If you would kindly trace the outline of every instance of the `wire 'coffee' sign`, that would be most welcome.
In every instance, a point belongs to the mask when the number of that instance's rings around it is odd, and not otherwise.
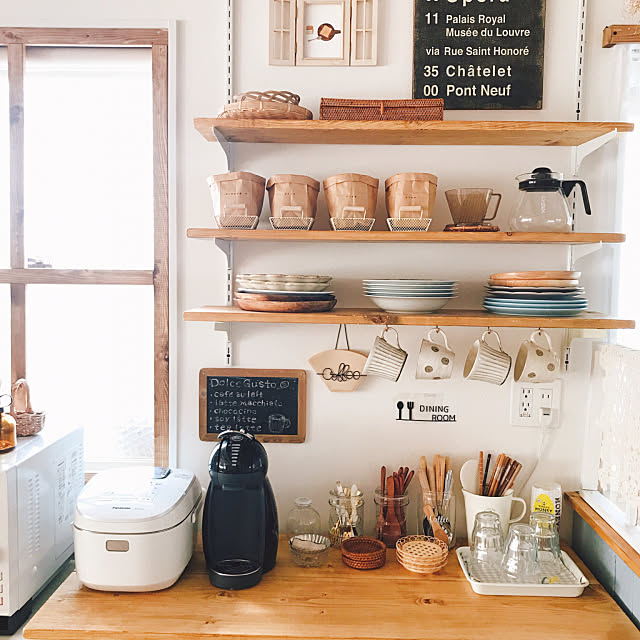
[[[414,33],[414,98],[444,98],[445,109],[541,109],[543,96],[545,0],[415,0]]]

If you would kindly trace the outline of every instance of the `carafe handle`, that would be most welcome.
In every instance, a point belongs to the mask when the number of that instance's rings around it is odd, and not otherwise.
[[[585,182],[581,180],[566,180],[562,182],[562,190],[565,196],[565,197],[569,197],[572,192],[577,185],[579,185],[581,189],[584,207],[586,215],[591,215],[591,208],[587,188]]]

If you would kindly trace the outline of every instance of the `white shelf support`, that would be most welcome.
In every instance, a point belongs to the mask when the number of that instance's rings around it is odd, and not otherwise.
[[[577,175],[584,160],[590,155],[610,142],[616,139],[619,133],[618,129],[615,129],[575,148],[574,165],[574,174]]]
[[[575,270],[576,264],[579,260],[587,256],[597,252],[601,250],[603,246],[603,243],[594,243],[596,244],[584,245],[575,245],[571,247],[571,262],[570,266],[571,270]]]
[[[233,241],[217,238],[214,241],[216,245],[223,253],[226,259],[225,299],[228,306],[233,305],[233,286],[234,274]],[[231,331],[232,325],[228,322],[222,323],[214,323],[214,331],[226,333],[225,360],[226,366],[232,366],[233,362],[233,355]]]

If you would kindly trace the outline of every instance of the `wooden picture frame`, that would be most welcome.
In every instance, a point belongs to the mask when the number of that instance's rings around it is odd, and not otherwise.
[[[348,66],[350,62],[351,38],[351,0],[297,0],[296,59],[296,64],[304,66]],[[324,26],[323,35],[318,32]]]
[[[269,0],[269,64],[277,66],[295,66],[296,46],[296,6],[297,0]]]
[[[351,33],[350,62],[351,66],[377,66],[377,58],[378,8],[379,0],[352,0],[351,15]]]
[[[199,373],[199,437],[201,441],[217,442],[219,433],[223,430],[238,429],[245,427],[239,420],[260,420],[260,410],[271,405],[259,406],[255,403],[269,403],[279,398],[284,401],[289,400],[295,391],[281,387],[269,387],[259,386],[266,380],[259,380],[257,385],[246,384],[245,380],[260,379],[272,380],[279,379],[277,383],[282,384],[282,379],[297,379],[297,411],[294,432],[292,423],[294,416],[287,417],[287,407],[283,405],[268,417],[270,429],[272,418],[283,433],[270,433],[263,431],[252,430],[250,425],[245,429],[260,441],[267,443],[303,443],[306,437],[306,371],[290,369],[253,369],[226,367],[201,369]],[[209,381],[213,378],[221,378],[219,387],[210,389],[220,389],[222,393],[219,400],[213,400],[216,404],[216,409],[221,409],[228,418],[228,426],[221,426],[215,431],[208,431],[208,419]],[[247,404],[250,398],[246,393],[251,393],[251,404]],[[290,426],[292,433],[286,433]],[[237,378],[238,384],[233,384]],[[254,414],[249,414],[250,409]]]

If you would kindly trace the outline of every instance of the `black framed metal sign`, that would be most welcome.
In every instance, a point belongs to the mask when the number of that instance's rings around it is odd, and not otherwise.
[[[545,0],[415,0],[414,31],[414,98],[444,98],[446,109],[542,109],[543,94]]]

